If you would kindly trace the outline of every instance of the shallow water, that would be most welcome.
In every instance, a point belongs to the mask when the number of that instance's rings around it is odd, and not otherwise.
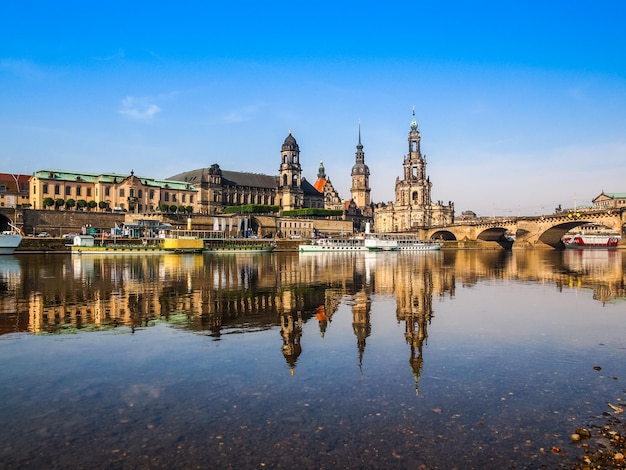
[[[626,318],[623,256],[621,252],[491,251],[444,251],[437,253],[206,255],[95,256],[27,255],[0,257],[0,458],[4,468],[284,468],[571,468],[583,452],[569,437],[576,428],[601,423],[609,403],[620,405],[624,399]]]

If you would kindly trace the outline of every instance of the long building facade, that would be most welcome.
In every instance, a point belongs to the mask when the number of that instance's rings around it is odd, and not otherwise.
[[[290,131],[281,148],[279,171],[278,175],[271,175],[223,170],[218,164],[214,164],[209,167],[184,172],[170,177],[169,179],[184,182],[192,185],[199,189],[200,212],[208,215],[222,212],[224,207],[249,204],[270,205],[278,206],[281,210],[290,210],[302,208],[324,208],[324,195],[306,180],[302,175],[302,170],[300,162],[300,150],[296,140]]]
[[[104,174],[82,173],[54,170],[42,170],[34,173],[30,179],[30,198],[33,209],[44,209],[54,206],[57,201],[66,207],[90,210],[115,210],[134,213],[162,212],[165,205],[178,208],[182,206],[186,211],[195,213],[199,211],[198,191],[193,184],[172,180],[160,180],[152,178],[136,176],[132,170],[129,174]]]
[[[440,201],[434,204],[431,197],[432,184],[426,172],[426,156],[421,153],[421,136],[415,116],[414,110],[408,138],[409,150],[403,161],[403,179],[397,178],[395,185],[395,203],[376,205],[374,212],[374,227],[376,232],[401,232],[416,231],[423,228],[448,225],[454,223],[454,204],[450,201],[446,206]]]

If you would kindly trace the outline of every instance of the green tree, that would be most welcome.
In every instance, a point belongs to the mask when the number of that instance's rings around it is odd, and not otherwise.
[[[185,212],[188,214],[192,214],[193,210],[193,207],[189,205],[185,207]]]
[[[177,209],[177,206],[173,204],[169,206],[169,211],[173,213],[175,213]]]
[[[86,200],[82,199],[76,201],[76,207],[81,210],[83,210],[88,204]]]
[[[100,201],[98,204],[98,207],[103,211],[109,207],[109,205],[108,203],[104,201]]]
[[[57,198],[54,202],[55,209],[57,210],[65,205],[65,201],[61,198]]]
[[[186,209],[185,206],[181,205],[177,208],[178,213],[185,213]]]
[[[92,210],[97,207],[97,205],[96,201],[92,200],[88,202],[88,206],[90,210]]]
[[[168,204],[164,203],[159,206],[161,211],[162,212],[164,213],[169,211],[170,206]]]
[[[47,197],[43,199],[43,204],[44,208],[51,207],[55,205],[55,203],[54,199],[50,197]]]
[[[65,202],[65,207],[67,210],[71,209],[76,206],[76,201],[73,199],[71,198],[66,201]]]

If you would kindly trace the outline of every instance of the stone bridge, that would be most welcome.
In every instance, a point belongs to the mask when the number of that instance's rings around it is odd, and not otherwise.
[[[602,225],[623,235],[624,226],[626,222],[626,209],[614,209],[609,211],[605,210],[588,210],[531,217],[518,217],[483,219],[476,221],[459,222],[449,226],[432,228],[423,230],[422,237],[449,240],[479,240],[487,242],[495,242],[505,247],[549,247],[558,248],[562,247],[561,238],[568,231],[578,226],[590,223]],[[619,245],[623,247],[626,242],[623,238]]]

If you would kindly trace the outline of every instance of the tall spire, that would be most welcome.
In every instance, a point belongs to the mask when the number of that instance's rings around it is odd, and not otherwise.
[[[358,130],[358,143],[356,147],[357,148],[356,157],[356,162],[358,163],[362,163],[364,162],[364,158],[363,147],[361,140],[361,126],[360,121],[359,119]]]

